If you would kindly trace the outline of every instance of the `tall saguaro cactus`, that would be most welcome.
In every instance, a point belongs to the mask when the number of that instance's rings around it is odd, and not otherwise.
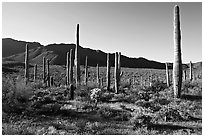
[[[180,98],[181,94],[182,78],[182,67],[181,50],[181,34],[180,25],[180,21],[179,6],[176,5],[174,9],[174,55],[173,72],[173,83],[174,91],[174,95],[176,98]]]
[[[29,81],[29,47],[27,43],[26,45],[25,58],[25,77],[26,85]]]
[[[97,63],[96,69],[96,73],[97,85],[99,86],[100,85],[99,74],[100,74],[99,69],[99,65]]]
[[[43,83],[47,82],[46,81],[46,59],[47,58],[43,57]]]
[[[76,40],[75,57],[75,61],[76,73],[76,87],[80,86],[80,60],[79,45],[79,24],[77,24]]]
[[[110,88],[110,57],[108,52],[107,54],[107,70],[106,79],[107,89],[109,92]]]
[[[87,85],[88,77],[88,57],[86,55],[85,62],[85,76],[84,81],[85,85]]]
[[[73,55],[72,57],[73,53],[73,51],[74,50],[70,49],[70,56],[69,61],[70,59],[69,64],[69,80],[70,84],[73,84]]]
[[[47,59],[47,86],[50,87],[50,78],[49,65],[49,59]]]
[[[119,77],[118,72],[118,52],[116,52],[115,55],[115,70],[114,74],[115,78],[114,76],[115,80],[115,93],[117,94],[119,91],[119,80],[118,75]]]
[[[67,87],[69,84],[69,66],[70,62],[69,57],[69,52],[67,52],[67,56],[66,69],[66,81]]]
[[[192,62],[190,60],[189,69],[189,78],[191,82],[193,79],[192,66]]]
[[[166,79],[167,87],[171,86],[170,85],[169,72],[168,67],[168,63],[165,63],[166,67]]]
[[[37,64],[35,64],[34,69],[34,81],[38,80],[37,79]]]

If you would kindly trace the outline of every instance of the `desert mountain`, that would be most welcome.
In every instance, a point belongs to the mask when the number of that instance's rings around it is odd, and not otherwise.
[[[7,38],[3,39],[2,40],[2,47],[3,65],[5,61],[6,62],[16,63],[16,64],[24,62],[25,48],[26,43],[30,44],[29,45],[29,57],[31,64],[42,64],[43,59],[44,55],[47,59],[49,59],[51,64],[56,65],[65,65],[66,63],[66,53],[70,51],[70,49],[73,49],[73,56],[74,58],[74,54],[75,44],[50,44],[46,46],[41,45],[41,44],[36,42],[32,42],[18,41],[13,39]],[[144,58],[130,58],[126,56],[121,55],[121,66],[123,67],[136,68],[145,68],[164,69],[166,64],[162,63],[148,60]],[[83,66],[85,62],[85,57],[88,56],[88,65],[91,66],[96,66],[97,62],[100,66],[106,66],[106,53],[102,51],[98,50],[88,49],[90,48],[84,48],[80,46],[79,48],[80,56],[80,61]],[[110,58],[111,66],[114,66],[114,53],[112,53],[111,55],[110,53]],[[170,63],[170,68],[172,68],[172,63]]]

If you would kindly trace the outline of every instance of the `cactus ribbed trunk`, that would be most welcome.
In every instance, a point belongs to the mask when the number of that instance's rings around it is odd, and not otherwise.
[[[192,66],[192,62],[190,60],[189,69],[189,78],[191,82],[193,79]]]
[[[110,88],[110,57],[108,52],[107,54],[107,70],[106,79],[107,89],[109,92]]]
[[[100,85],[99,76],[100,72],[99,71],[99,65],[97,63],[96,69],[96,73],[97,85],[99,86]]]
[[[180,98],[181,94],[182,80],[182,67],[181,50],[181,38],[180,21],[179,8],[176,4],[174,11],[174,55],[173,72],[173,81],[174,93],[174,97],[176,98]]]
[[[114,76],[115,82],[115,92],[116,94],[119,93],[119,80],[118,75],[119,77],[118,72],[118,54],[116,51],[115,56],[115,70],[114,74],[115,78]]]
[[[69,84],[69,63],[70,65],[69,60],[70,62],[69,57],[69,52],[67,52],[67,56],[66,69],[66,83],[67,87]]]
[[[166,67],[166,79],[167,87],[171,86],[170,85],[169,72],[168,67],[168,63],[165,63]]]
[[[49,59],[47,59],[47,86],[50,87],[50,78],[49,65]]]
[[[69,80],[70,84],[73,84],[73,55],[72,57],[73,53],[73,51],[74,50],[70,49],[70,56],[69,60],[70,58],[69,65]]]
[[[37,64],[35,64],[34,69],[34,83],[37,79]]]
[[[76,76],[75,74],[76,78],[76,87],[80,86],[80,60],[79,45],[79,24],[77,24],[76,40],[75,57],[75,64],[76,72],[75,70],[76,74]]]
[[[86,55],[85,62],[85,75],[84,82],[87,87],[88,75],[88,57]]]
[[[29,81],[29,47],[27,43],[26,45],[25,58],[25,79],[26,85]]]
[[[46,81],[46,59],[47,58],[43,57],[43,83],[47,82]]]

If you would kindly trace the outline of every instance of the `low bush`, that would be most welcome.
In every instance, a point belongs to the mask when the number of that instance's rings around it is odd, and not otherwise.
[[[127,111],[122,110],[118,110],[108,107],[103,107],[99,109],[98,112],[99,113],[101,117],[108,119],[110,119],[118,121],[128,121],[131,117],[131,113]]]

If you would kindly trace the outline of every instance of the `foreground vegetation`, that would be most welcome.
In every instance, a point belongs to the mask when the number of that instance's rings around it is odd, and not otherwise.
[[[123,69],[124,74],[122,78],[118,94],[114,94],[114,87],[111,86],[111,91],[107,91],[105,86],[101,86],[97,95],[94,101],[91,95],[93,90],[97,88],[94,69],[92,68],[89,69],[89,81],[87,86],[82,86],[75,90],[75,95],[74,100],[71,100],[69,87],[64,86],[65,84],[63,77],[63,68],[59,66],[51,66],[51,71],[56,72],[54,73],[55,85],[48,88],[42,83],[40,72],[38,75],[39,81],[31,82],[27,85],[24,82],[22,69],[18,68],[19,72],[11,74],[3,74],[2,93],[2,121],[2,134],[9,134],[13,135],[20,134],[36,134],[40,135],[44,134],[65,135],[85,134],[92,135],[117,135],[138,134],[142,135],[147,134],[177,134],[181,135],[188,134],[202,134],[202,80],[199,79],[192,81],[187,80],[183,82],[182,95],[180,99],[174,99],[173,94],[173,86],[167,87],[165,81],[165,71],[161,70]],[[142,76],[147,79],[150,73],[153,75],[157,75],[158,78],[153,80],[151,86],[147,85],[141,86],[140,84],[139,77]],[[100,77],[105,77],[105,68],[100,68]],[[135,80],[134,84],[126,80],[131,78],[133,74],[135,76]],[[111,70],[112,75],[113,70]]]

